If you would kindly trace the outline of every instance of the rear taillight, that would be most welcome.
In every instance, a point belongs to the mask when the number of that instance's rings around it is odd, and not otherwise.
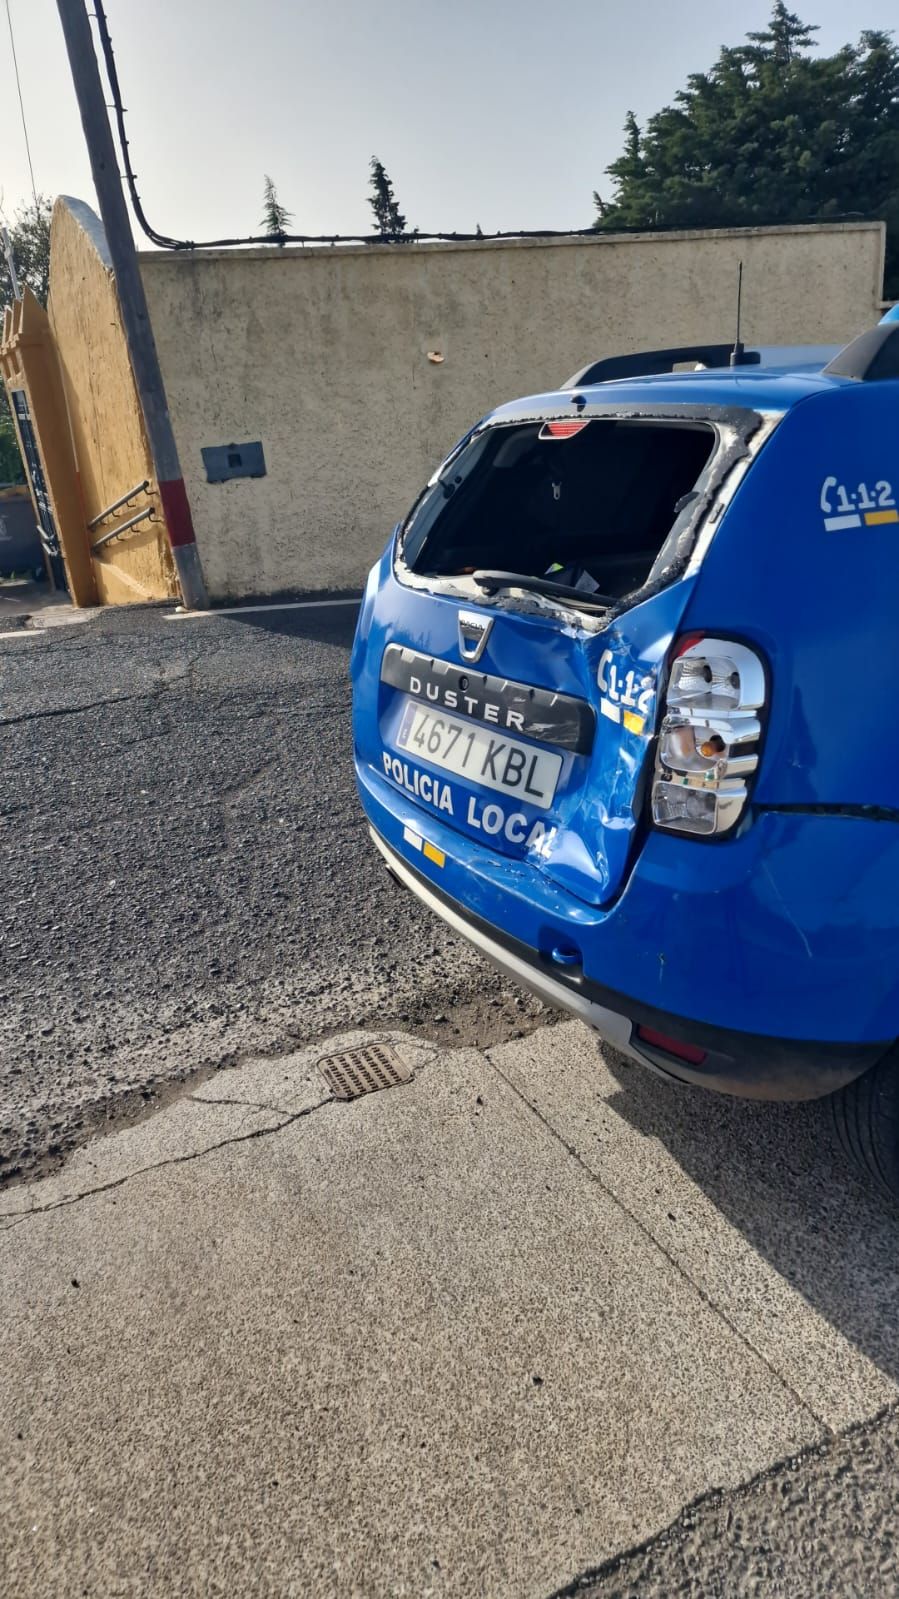
[[[765,668],[759,656],[745,644],[729,640],[691,635],[675,647],[658,741],[652,793],[652,820],[660,828],[709,837],[731,832],[744,813],[758,759],[767,692]]]

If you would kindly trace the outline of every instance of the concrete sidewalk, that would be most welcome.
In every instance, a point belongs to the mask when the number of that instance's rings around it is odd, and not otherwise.
[[[723,1104],[602,1059],[587,1031],[570,1022],[483,1053],[393,1037],[415,1080],[348,1104],[332,1100],[316,1063],[362,1035],[224,1071],[143,1123],[84,1146],[59,1175],[0,1194],[0,1559],[8,1593],[68,1595],[449,1595],[536,1599],[663,1529],[698,1494],[729,1487],[877,1412],[897,1397],[894,1224],[842,1170],[834,1181],[815,1110]]]
[[[46,582],[22,581],[0,581],[0,637],[8,637],[7,628],[29,628],[40,630],[50,627],[74,624],[90,620],[99,614],[99,608],[76,609],[65,592],[51,590]]]

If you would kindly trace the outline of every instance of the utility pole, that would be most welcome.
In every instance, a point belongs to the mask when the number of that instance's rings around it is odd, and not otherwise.
[[[105,97],[84,0],[57,0],[101,215],[114,271],[122,319],[158,486],[169,539],[186,609],[205,609],[208,603],[194,530],[124,195],[120,178],[118,160],[108,120]]]

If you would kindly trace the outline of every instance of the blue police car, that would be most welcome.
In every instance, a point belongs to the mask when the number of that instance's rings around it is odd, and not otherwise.
[[[617,1048],[663,1074],[733,1094],[790,1100],[831,1095],[846,1148],[889,1190],[899,1195],[899,528],[899,322],[893,314],[839,352],[703,347],[600,360],[554,391],[506,404],[479,421],[454,448],[393,534],[366,587],[353,653],[355,770],[373,841],[396,878],[512,977],[585,1021]]]

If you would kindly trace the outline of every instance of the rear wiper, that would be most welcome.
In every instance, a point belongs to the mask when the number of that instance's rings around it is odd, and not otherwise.
[[[575,603],[577,608],[587,611],[603,612],[617,603],[615,599],[597,592],[590,592],[568,585],[556,583],[543,577],[506,571],[478,570],[473,573],[473,581],[489,595],[503,589],[518,588],[534,592],[563,601]]]

